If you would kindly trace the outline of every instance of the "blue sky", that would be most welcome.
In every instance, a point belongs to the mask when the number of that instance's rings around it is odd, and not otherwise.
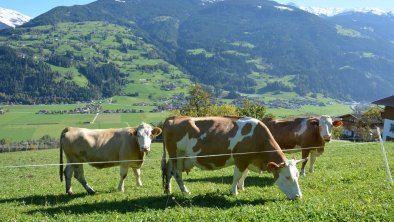
[[[55,7],[59,6],[63,6],[82,5],[90,3],[94,1],[95,0],[0,0],[0,7],[15,10],[23,14],[27,15],[31,17],[34,17],[46,12]]]
[[[0,0],[0,7],[11,9],[15,10],[29,16],[34,17],[39,15],[57,6],[63,6],[80,5],[89,3],[95,0]],[[308,6],[330,7],[351,8],[361,7],[376,8],[389,11],[394,11],[394,0],[277,0],[277,2],[282,3],[294,2],[299,5]]]

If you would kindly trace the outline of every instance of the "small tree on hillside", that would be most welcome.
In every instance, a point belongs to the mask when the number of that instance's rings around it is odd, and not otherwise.
[[[193,86],[192,86],[189,92],[191,97],[189,101],[189,104],[187,105],[180,111],[181,115],[196,116],[205,116],[209,114],[209,109],[212,105],[211,100],[211,94],[205,91],[199,83],[197,83]]]
[[[266,107],[257,103],[253,103],[253,102],[247,99],[246,98],[243,102],[243,106],[237,109],[240,116],[246,116],[255,118],[261,120],[264,118],[262,117],[267,117],[266,112]],[[271,117],[273,117],[272,113],[270,116]]]

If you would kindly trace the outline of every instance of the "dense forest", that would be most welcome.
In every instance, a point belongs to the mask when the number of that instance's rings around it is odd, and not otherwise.
[[[59,78],[59,73],[51,71],[50,67],[46,63],[32,59],[31,53],[27,52],[16,52],[11,48],[2,45],[0,48],[0,93],[0,102],[5,103],[12,103],[33,104],[38,103],[42,104],[61,103],[74,103],[80,101],[87,101],[104,97],[109,97],[120,92],[122,80],[122,75],[114,65],[108,64],[97,67],[90,63],[87,67],[80,67],[82,73],[91,81],[87,87],[78,86],[74,82]]]

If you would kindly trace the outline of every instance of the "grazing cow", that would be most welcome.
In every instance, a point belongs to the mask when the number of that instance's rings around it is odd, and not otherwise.
[[[239,189],[244,190],[244,180],[248,173],[248,169],[259,172],[267,170],[273,173],[277,186],[286,194],[289,199],[301,198],[302,194],[298,182],[298,171],[295,164],[304,160],[288,160],[274,139],[266,126],[260,121],[253,118],[219,117],[180,117],[168,117],[163,125],[164,149],[162,165],[163,183],[165,189],[165,193],[171,193],[171,178],[173,175],[182,192],[189,193],[182,180],[182,171],[188,172],[195,166],[207,170],[214,170],[223,168],[231,165],[235,165],[234,169],[233,182],[231,189],[231,194],[237,194]],[[166,163],[166,149],[169,155],[169,159]]]
[[[263,121],[269,129],[277,142],[282,149],[294,149],[301,148],[302,152],[302,158],[305,159],[310,155],[310,172],[314,172],[314,165],[316,158],[324,152],[325,143],[331,141],[331,131],[332,127],[338,127],[342,125],[342,121],[338,120],[333,121],[331,117],[324,115],[319,118],[314,117],[306,118],[297,118],[289,120],[285,119],[277,119],[277,120],[269,118],[263,119]],[[301,170],[301,175],[305,175],[305,166],[307,162],[306,160],[302,165]]]
[[[84,175],[83,164],[78,163],[88,162],[91,165],[100,169],[120,165],[120,180],[118,188],[119,191],[124,191],[124,180],[127,175],[129,167],[133,168],[134,173],[136,177],[136,182],[137,186],[141,186],[140,169],[143,163],[144,155],[150,150],[150,146],[153,138],[159,135],[163,131],[159,128],[152,128],[149,124],[143,123],[136,128],[102,129],[92,129],[68,127],[62,131],[60,139],[60,179],[63,180],[63,149],[67,159],[67,162],[64,174],[66,181],[66,193],[72,194],[71,180],[73,175],[82,185],[86,190],[88,194],[94,194],[95,192],[88,184]]]

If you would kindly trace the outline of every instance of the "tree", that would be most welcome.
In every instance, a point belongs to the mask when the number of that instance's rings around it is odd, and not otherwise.
[[[260,120],[264,117],[266,116],[266,108],[262,105],[255,103],[247,99],[246,98],[243,102],[243,106],[237,109],[240,116],[246,116],[255,118]]]
[[[182,115],[195,116],[206,116],[209,114],[209,110],[212,105],[211,100],[211,95],[202,88],[201,84],[197,83],[193,86],[192,86],[189,92],[191,97],[189,101],[189,104],[186,106],[180,111]]]

